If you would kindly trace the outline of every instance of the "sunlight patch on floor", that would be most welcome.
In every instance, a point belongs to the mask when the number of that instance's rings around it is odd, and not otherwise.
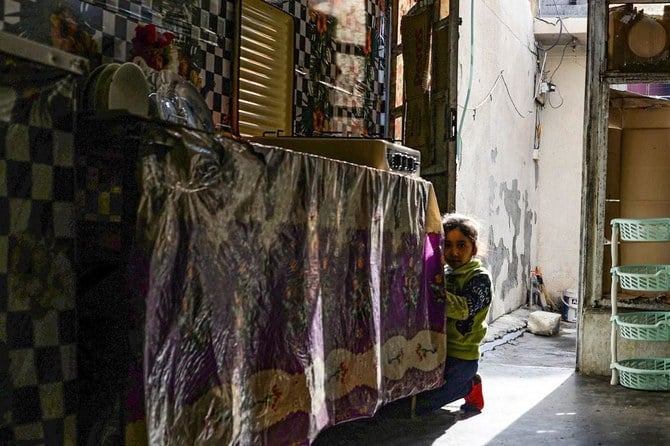
[[[482,364],[480,370],[483,382],[483,387],[485,406],[482,413],[473,417],[459,421],[452,426],[441,436],[435,440],[434,445],[442,445],[467,444],[460,441],[467,439],[469,446],[485,445],[545,398],[553,392],[575,372],[573,368],[540,367]],[[463,400],[445,406],[446,410],[457,411]],[[473,430],[477,430],[476,443],[472,444]],[[573,414],[562,413],[567,416]]]

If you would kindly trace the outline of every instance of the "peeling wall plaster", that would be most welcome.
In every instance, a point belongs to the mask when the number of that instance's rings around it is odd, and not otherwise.
[[[503,302],[502,311],[506,309],[504,302],[508,297],[513,296],[518,300],[519,296],[512,292],[521,286],[522,293],[526,293],[525,298],[530,287],[530,281],[529,274],[531,266],[531,256],[533,229],[536,214],[531,207],[528,191],[520,191],[518,179],[513,179],[510,186],[506,181],[497,185],[494,178],[489,176],[489,191],[498,191],[489,195],[489,209],[499,216],[503,210],[503,216],[507,222],[507,229],[490,223],[488,230],[486,262],[491,273],[493,281],[496,286],[496,298]],[[505,238],[511,237],[511,243],[505,244]],[[496,309],[501,305],[495,305]]]
[[[489,228],[489,237],[488,241],[489,251],[487,258],[487,264],[492,277],[493,283],[495,284],[499,283],[499,278],[505,263],[509,262],[509,249],[505,246],[503,238],[501,236],[496,244],[494,238],[496,237],[495,228],[492,224]],[[504,293],[502,293],[496,289],[496,295],[499,299],[504,300]]]
[[[524,255],[519,253],[518,240],[521,233],[521,219],[522,215],[520,206],[521,194],[518,188],[518,179],[513,179],[511,188],[508,187],[506,182],[500,185],[500,197],[504,205],[509,225],[513,229],[513,234],[511,252],[507,274],[507,277],[503,280],[500,292],[503,300],[509,291],[514,289],[519,283],[519,274],[526,276],[522,273],[528,269],[520,268],[520,257]],[[525,248],[520,251],[525,253]],[[527,201],[527,193],[526,195],[526,203]]]

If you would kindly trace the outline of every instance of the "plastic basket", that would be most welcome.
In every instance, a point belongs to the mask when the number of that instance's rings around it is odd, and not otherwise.
[[[634,219],[622,219],[618,218],[611,220],[611,226],[619,226],[619,239],[625,241],[670,241],[670,218]]]
[[[613,316],[612,319],[619,327],[621,336],[627,339],[649,341],[670,341],[670,312],[630,312]]]
[[[619,380],[622,386],[634,389],[656,391],[670,391],[670,359],[650,358],[634,359],[623,360],[612,364],[611,368],[616,368],[619,372]]]
[[[611,268],[612,275],[618,277],[621,288],[629,290],[640,291],[666,291],[670,290],[670,265],[624,265]]]

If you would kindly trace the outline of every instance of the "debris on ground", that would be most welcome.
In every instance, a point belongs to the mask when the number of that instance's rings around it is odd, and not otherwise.
[[[560,314],[546,311],[535,311],[530,313],[527,324],[527,330],[533,334],[545,336],[553,336],[559,333],[561,316]]]

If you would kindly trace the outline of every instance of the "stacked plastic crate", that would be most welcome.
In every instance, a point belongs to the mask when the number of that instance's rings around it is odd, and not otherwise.
[[[670,391],[670,358],[638,358],[617,360],[617,328],[622,338],[638,341],[670,341],[670,311],[645,311],[618,313],[618,305],[617,294],[620,289],[638,292],[663,292],[670,291],[670,265],[643,264],[639,265],[618,265],[618,250],[619,242],[663,242],[670,241],[670,218],[636,219],[617,218],[612,220],[612,263],[611,306],[612,312],[611,351],[612,385],[619,384],[625,387],[644,390]]]

